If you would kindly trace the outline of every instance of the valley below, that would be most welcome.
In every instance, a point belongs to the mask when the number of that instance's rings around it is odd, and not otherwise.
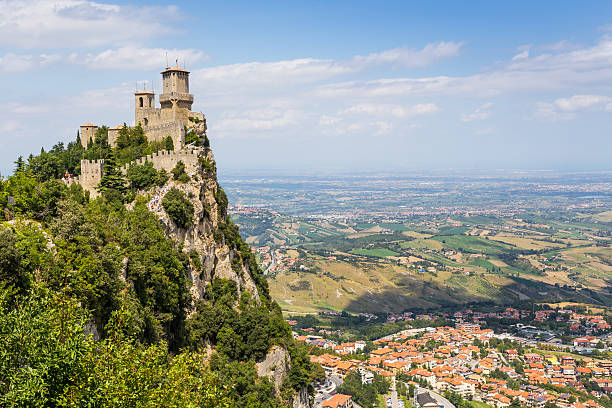
[[[253,248],[268,279],[272,295],[286,313],[314,313],[327,310],[357,313],[387,313],[481,304],[507,305],[538,301],[569,301],[598,305],[612,305],[612,294],[609,289],[612,278],[612,178],[610,174],[559,174],[535,172],[511,172],[502,174],[461,173],[442,175],[377,175],[326,177],[295,176],[283,179],[228,177],[222,181],[234,205],[230,211],[246,241]]]

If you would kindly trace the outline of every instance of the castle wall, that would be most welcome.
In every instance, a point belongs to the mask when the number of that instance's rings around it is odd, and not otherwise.
[[[99,195],[98,191],[96,189],[97,185],[99,184],[102,177],[104,164],[104,159],[100,160],[81,160],[81,174],[76,180],[84,189],[90,191],[91,196],[95,198]]]
[[[172,138],[175,150],[180,150],[185,144],[185,123],[181,121],[176,121],[174,122],[166,122],[151,126],[152,125],[144,127],[144,132],[147,138],[147,140],[161,142],[170,135]]]
[[[125,175],[129,167],[133,165],[142,165],[147,162],[151,162],[156,170],[164,170],[170,173],[181,160],[185,165],[185,171],[189,174],[193,174],[197,172],[199,167],[199,156],[204,149],[199,148],[176,151],[169,151],[163,150],[141,158],[131,162],[123,166],[119,169]],[[85,190],[89,191],[92,198],[98,197],[99,193],[96,188],[99,184],[103,174],[104,160],[81,160],[81,176],[60,180],[69,185],[74,182],[80,184]]]
[[[202,150],[200,149],[189,149],[191,150],[173,151],[169,151],[163,150],[136,160],[125,165],[120,168],[121,173],[126,174],[128,168],[132,165],[142,165],[146,162],[151,162],[156,170],[164,169],[168,173],[176,166],[179,161],[182,161],[185,165],[186,172],[192,174],[198,170],[199,164],[199,155]]]

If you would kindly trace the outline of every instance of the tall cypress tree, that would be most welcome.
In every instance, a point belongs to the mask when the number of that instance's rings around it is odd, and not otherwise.
[[[113,148],[107,154],[104,160],[103,175],[97,188],[103,195],[108,195],[113,189],[123,195],[127,190],[127,181],[117,166],[117,162]]]

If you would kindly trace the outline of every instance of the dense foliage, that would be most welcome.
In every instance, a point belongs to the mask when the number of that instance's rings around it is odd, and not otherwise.
[[[169,177],[166,171],[162,169],[163,170],[158,171],[153,167],[153,163],[148,161],[141,165],[130,165],[127,170],[126,175],[130,183],[131,187],[137,190],[146,190],[155,186],[163,186],[168,181]]]
[[[85,406],[102,407],[230,407],[237,406],[230,396],[231,387],[222,384],[217,374],[206,369],[202,355],[185,351],[172,359],[163,343],[146,346],[137,343],[129,337],[130,314],[122,309],[115,311],[107,326],[108,337],[99,342],[87,334],[87,315],[74,299],[61,292],[55,292],[37,286],[23,296],[12,297],[7,289],[0,290],[0,406],[13,407],[81,407]]]
[[[214,237],[231,248],[233,269],[253,276],[257,293],[239,292],[236,282],[217,278],[212,280],[203,299],[194,305],[190,290],[189,276],[203,271],[202,258],[197,252],[184,253],[181,246],[166,236],[157,217],[148,210],[146,197],[125,198],[135,190],[163,184],[169,176],[156,171],[150,164],[129,167],[126,180],[117,168],[138,148],[146,146],[137,129],[124,129],[121,134],[122,149],[107,149],[103,127],[89,149],[83,150],[78,141],[24,161],[18,159],[15,173],[6,179],[0,179],[0,205],[8,222],[0,223],[0,406],[164,406],[211,407],[216,406],[276,407],[284,404],[267,378],[257,378],[254,362],[263,357],[273,344],[287,348],[292,360],[291,368],[283,388],[284,403],[296,391],[308,386],[315,371],[303,347],[295,344],[278,305],[270,299],[266,282],[250,250],[227,215],[227,198],[219,187],[214,197],[220,204],[219,230]],[[78,184],[66,185],[58,181],[63,166],[72,166],[77,172],[78,158],[101,153],[108,165],[100,186],[103,196],[93,201]],[[170,189],[161,204],[178,225],[186,226],[193,222],[194,208],[190,199],[177,189]],[[205,350],[213,345],[212,355]]]
[[[389,380],[377,374],[374,375],[373,383],[369,384],[363,384],[359,373],[355,371],[351,371],[344,379],[343,384],[337,387],[338,393],[347,394],[352,396],[353,400],[364,408],[374,408],[377,404],[377,396],[388,392],[390,385]]]
[[[167,192],[162,200],[162,206],[172,221],[179,227],[185,228],[191,225],[193,221],[194,211],[194,207],[190,200],[186,197],[184,193],[179,190],[175,187],[173,187]]]

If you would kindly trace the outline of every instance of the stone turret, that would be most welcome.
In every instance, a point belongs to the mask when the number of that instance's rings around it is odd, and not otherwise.
[[[162,72],[163,92],[160,96],[160,104],[162,109],[183,109],[191,112],[194,96],[189,93],[189,71],[178,67],[173,68],[167,68]]]
[[[123,130],[123,125],[117,125],[119,126],[115,126],[108,129],[108,144],[113,147],[116,147],[117,143],[117,139],[119,138],[119,132],[122,128]]]
[[[149,121],[148,117],[155,112],[155,93],[152,91],[144,90],[135,92],[135,124],[141,123],[142,126],[145,127],[149,125]]]
[[[92,197],[96,197],[98,194],[96,187],[99,184],[103,174],[104,164],[104,159],[100,160],[81,160],[81,173],[78,179],[78,183],[86,190],[90,191]]]
[[[90,141],[94,141],[96,131],[98,130],[98,126],[91,123],[87,123],[80,126],[80,133],[81,143],[84,148],[88,148],[87,147],[90,142]]]

